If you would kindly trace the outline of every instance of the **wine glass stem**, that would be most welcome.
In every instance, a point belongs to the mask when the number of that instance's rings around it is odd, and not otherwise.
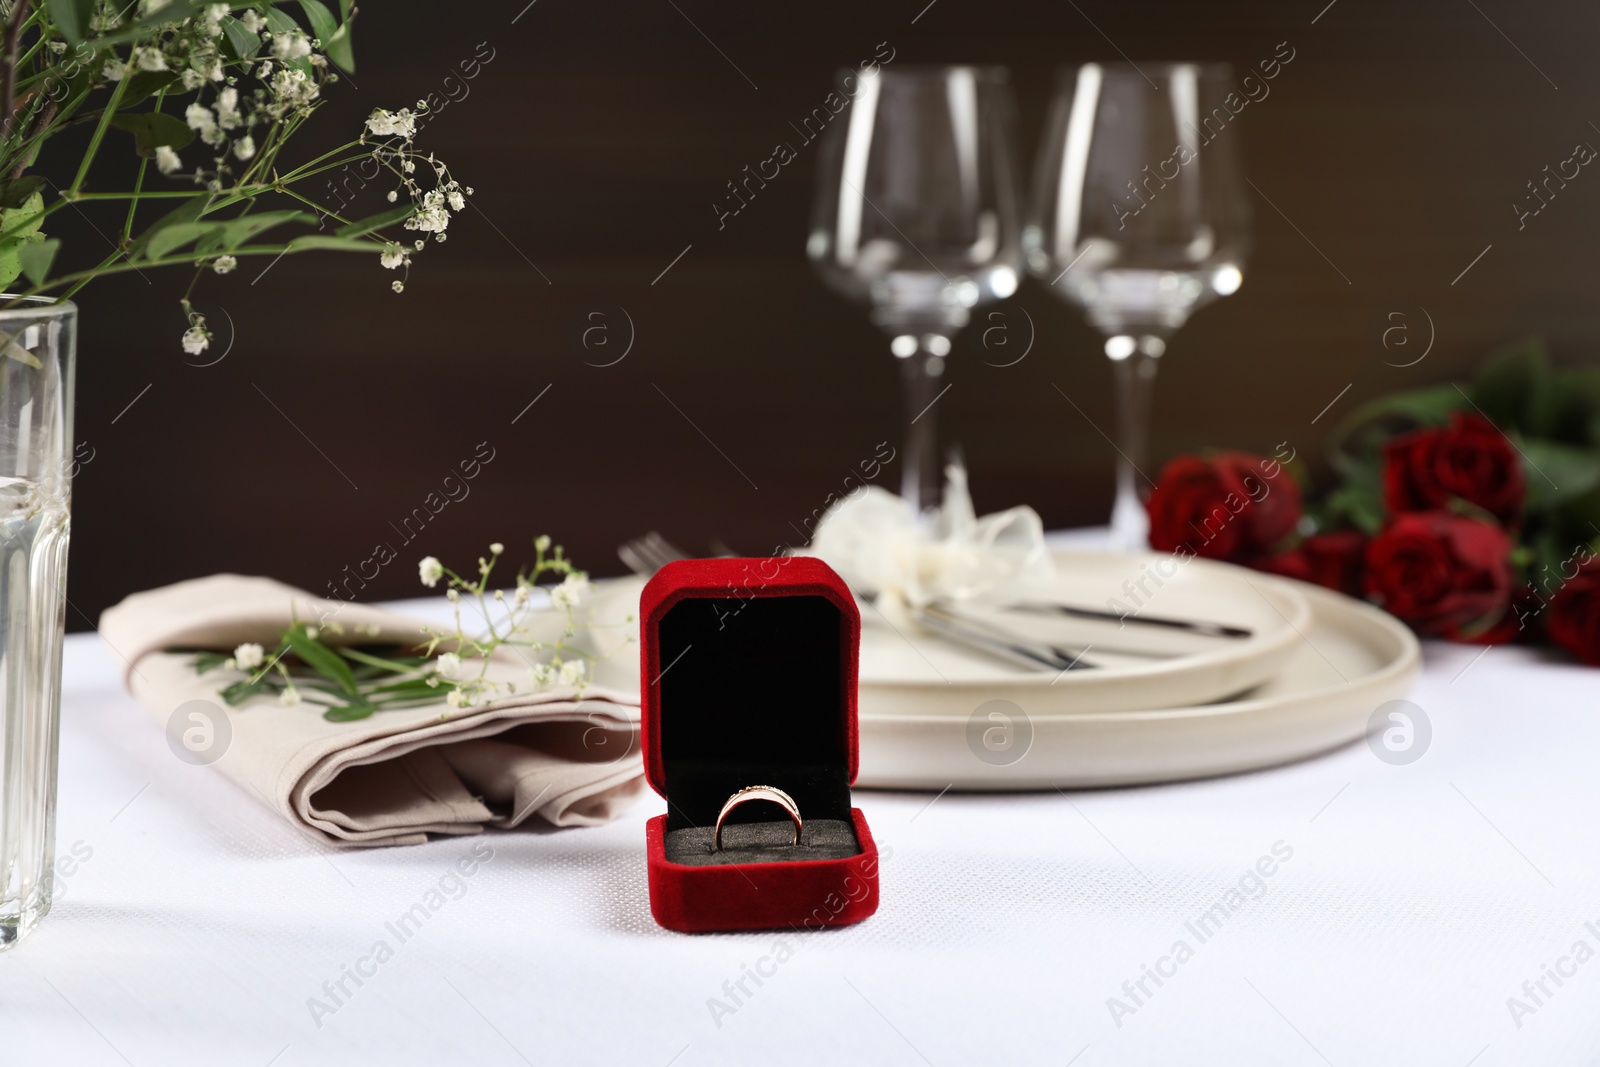
[[[1116,406],[1118,449],[1115,496],[1111,519],[1111,540],[1114,551],[1132,551],[1146,548],[1148,536],[1148,519],[1144,503],[1146,495],[1150,424],[1149,417],[1153,384],[1164,340],[1154,336],[1129,337],[1119,336],[1108,341],[1107,350],[1112,359],[1116,386]]]
[[[948,337],[930,333],[919,339],[916,350],[909,355],[899,357],[902,383],[903,415],[902,497],[910,503],[918,516],[940,504],[941,489],[940,468],[937,458],[937,419],[935,406],[940,394],[944,365],[943,353],[949,349]]]

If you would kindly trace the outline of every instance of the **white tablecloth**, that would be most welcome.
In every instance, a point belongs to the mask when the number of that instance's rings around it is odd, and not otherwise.
[[[1490,1065],[1600,1063],[1600,930],[1600,674],[1530,650],[1427,646],[1425,675],[1413,698],[1432,720],[1432,746],[1418,763],[1392,767],[1361,744],[1294,766],[1207,782],[1067,795],[856,794],[883,850],[881,911],[858,927],[821,933],[684,936],[657,929],[647,910],[643,822],[665,806],[653,795],[606,828],[494,834],[400,849],[337,853],[314,846],[219,773],[175,759],[161,731],[121,690],[113,657],[89,634],[67,641],[58,849],[73,860],[52,914],[20,948],[0,957],[0,1065],[262,1066],[551,1063],[694,1067],[712,1064],[1175,1064]],[[420,902],[427,916],[396,937],[396,921]],[[1224,919],[1201,920],[1218,902],[1237,905]],[[470,878],[456,867],[479,850]]]

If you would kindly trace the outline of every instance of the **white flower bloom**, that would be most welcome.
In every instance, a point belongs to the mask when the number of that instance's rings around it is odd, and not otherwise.
[[[306,56],[312,52],[309,41],[305,34],[296,30],[289,32],[275,35],[272,41],[272,52],[278,60],[285,61]]]
[[[220,58],[215,52],[193,55],[190,60],[190,68],[206,81],[214,82],[223,80],[224,68]]]
[[[546,687],[555,683],[558,678],[558,671],[548,663],[542,663],[533,667],[531,673],[533,684],[538,687]]]
[[[520,606],[528,603],[531,596],[529,588],[525,585],[520,585],[515,592],[515,603]]]
[[[391,112],[382,108],[374,109],[366,123],[368,131],[377,136],[398,136],[408,140],[414,138],[416,130],[414,113],[408,109]]]
[[[229,13],[229,5],[225,2],[206,5],[204,12],[204,20],[208,31],[219,31],[221,20]]]
[[[290,107],[297,107],[305,105],[316,99],[319,94],[318,86],[300,70],[286,68],[277,71],[272,81],[272,87],[281,102]]]
[[[216,121],[213,112],[207,107],[197,102],[191,102],[185,110],[185,122],[190,128],[203,135],[208,131],[216,128]]]
[[[584,592],[588,589],[590,584],[586,575],[581,572],[574,571],[568,573],[562,583],[551,588],[550,593],[551,602],[557,608],[568,609],[576,606]]]
[[[391,190],[387,195],[388,202],[395,203],[398,198],[398,190]]]
[[[456,604],[460,602],[460,595],[458,589],[452,588],[447,590],[447,598],[452,604]]]
[[[539,535],[535,540],[535,544],[536,550],[542,553],[548,550],[551,545],[551,538],[547,535]]]
[[[455,653],[445,653],[437,657],[434,666],[435,672],[442,677],[449,679],[456,679],[461,675],[462,662],[459,655]]]
[[[404,291],[404,282],[396,278],[391,284],[392,291],[398,294]]]
[[[182,348],[188,355],[199,355],[208,347],[210,339],[208,331],[200,324],[189,328],[182,336]]]
[[[212,268],[217,274],[222,275],[229,273],[237,267],[237,260],[235,256],[231,255],[221,255],[212,263]]]
[[[300,705],[302,701],[300,691],[291,684],[281,692],[279,698],[279,703],[285,707],[295,707]]]
[[[489,548],[491,555],[498,556],[504,553],[504,543],[496,542],[490,544]]]
[[[165,56],[158,48],[143,46],[134,50],[131,59],[131,64],[141,70],[153,72],[168,70]]]
[[[264,81],[272,74],[273,68],[273,63],[269,60],[261,62],[256,73],[257,77]]]
[[[266,24],[265,20],[255,9],[247,9],[238,16],[239,21],[247,31],[253,34],[259,34]]]
[[[314,626],[308,626],[306,629],[306,636],[310,639],[315,640],[318,636],[320,632],[318,628]],[[330,629],[337,633],[343,633],[343,628],[341,624],[335,622],[330,625]]]
[[[430,588],[434,587],[439,579],[443,576],[444,571],[441,563],[436,557],[428,556],[422,559],[419,564],[419,578],[424,585]]]
[[[67,49],[67,45],[65,41],[54,40],[49,43],[50,50],[56,55],[60,55],[65,53]]]
[[[247,161],[255,155],[256,147],[253,137],[247,134],[235,142],[233,147],[234,153],[240,161]]]
[[[405,251],[399,244],[392,242],[387,242],[380,254],[380,261],[382,266],[387,269],[396,269],[405,262]]]
[[[447,695],[447,706],[452,709],[459,709],[466,706],[470,706],[470,701],[463,689],[459,687],[453,687]]]
[[[239,645],[234,652],[234,659],[237,669],[247,671],[253,671],[261,666],[264,660],[264,651],[263,646],[257,643],[245,643]]]
[[[181,82],[185,90],[190,91],[196,90],[206,81],[200,72],[191,68],[183,71],[180,77]]]
[[[238,90],[230,86],[221,90],[218,94],[216,102],[217,114],[217,124],[224,129],[232,129],[238,126],[242,121],[242,116],[238,109]]]
[[[103,73],[109,82],[118,82],[126,75],[127,64],[113,58],[107,60],[103,68]]]
[[[158,146],[155,150],[155,159],[159,172],[164,175],[171,175],[182,169],[182,161],[177,152],[167,146]]]
[[[405,227],[427,233],[441,233],[448,227],[450,216],[443,193],[436,189],[425,194],[417,211],[406,220]]]
[[[581,660],[570,660],[562,663],[559,672],[559,680],[561,685],[579,685],[584,681],[586,672],[586,663]]]
[[[460,192],[452,190],[447,193],[447,201],[451,209],[458,212],[463,211],[466,205],[466,201]]]

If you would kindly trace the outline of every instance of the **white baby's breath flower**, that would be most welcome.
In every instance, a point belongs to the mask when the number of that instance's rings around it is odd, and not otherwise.
[[[561,664],[559,672],[559,682],[563,685],[579,685],[584,681],[586,673],[586,663],[581,660],[568,660]]]
[[[171,175],[182,169],[182,161],[178,153],[168,146],[163,145],[155,148],[155,159],[159,172],[164,175]]]
[[[552,603],[556,608],[567,609],[576,606],[584,592],[588,589],[590,584],[586,575],[581,572],[574,571],[567,574],[562,583],[551,588],[550,597]]]
[[[265,20],[255,9],[247,9],[238,15],[238,20],[249,33],[259,34],[266,24]]]
[[[233,147],[234,153],[240,161],[248,161],[256,154],[256,145],[251,135],[247,134],[235,142]]]
[[[489,547],[491,555],[498,556],[504,552],[504,544],[499,542],[493,542]]]
[[[528,603],[532,593],[527,585],[519,585],[514,596],[515,603],[520,606]]]
[[[404,284],[401,280],[397,279],[391,282],[391,288],[394,293],[403,293],[404,289]]]
[[[455,679],[460,676],[462,665],[461,657],[455,653],[444,653],[437,657],[434,666],[434,671],[443,678]]]
[[[216,99],[217,123],[222,129],[233,129],[241,123],[242,117],[238,109],[238,93],[236,88],[229,86],[219,92]]]
[[[447,695],[447,706],[452,709],[459,709],[469,705],[469,699],[463,689],[459,687],[453,687]]]
[[[186,330],[182,336],[182,348],[188,355],[199,355],[208,347],[210,339],[209,332],[201,325],[195,325]]]
[[[255,73],[257,77],[264,81],[269,78],[273,70],[273,63],[269,60],[261,62]]]
[[[558,671],[548,663],[542,663],[534,666],[531,671],[532,681],[536,687],[547,687],[555,683],[558,678]]]
[[[307,626],[305,631],[308,638],[314,640],[318,637],[320,630],[314,626]],[[335,622],[330,625],[330,629],[342,634],[343,630],[342,624]]]
[[[282,691],[279,696],[279,703],[285,707],[295,707],[300,705],[302,701],[300,690],[291,684]]]
[[[202,74],[193,68],[184,70],[180,76],[180,80],[185,90],[192,91],[197,89],[204,84],[205,80]]]
[[[380,261],[383,268],[394,269],[402,265],[405,260],[405,252],[402,246],[393,242],[387,242],[380,254]]]
[[[424,585],[430,588],[434,587],[439,579],[443,576],[444,571],[441,562],[435,557],[430,555],[422,559],[419,564],[419,578]]]
[[[416,130],[414,113],[407,108],[392,112],[382,108],[377,108],[369,116],[366,123],[368,131],[377,136],[398,136],[408,140],[414,138]]]
[[[107,80],[114,83],[123,79],[127,70],[127,65],[119,60],[113,58],[106,60],[102,71]]]
[[[263,646],[257,643],[245,643],[239,645],[234,652],[234,662],[238,670],[252,671],[259,667],[264,660],[264,651]]]
[[[466,201],[459,191],[452,190],[447,193],[447,201],[451,209],[458,212],[463,211],[466,205]]]
[[[454,588],[447,589],[446,597],[453,604],[458,604],[460,601],[460,595],[458,590]]]
[[[192,129],[202,134],[206,131],[215,128],[216,120],[212,110],[199,102],[191,102],[185,110],[185,123]]]
[[[133,51],[131,58],[131,64],[140,70],[154,72],[168,70],[165,56],[157,47],[141,46]]]
[[[398,199],[398,190],[390,190],[387,196],[387,201],[394,204]]]
[[[272,42],[272,53],[279,61],[286,61],[306,56],[311,53],[310,43],[305,34],[296,30],[274,35]]]
[[[311,103],[319,94],[318,86],[300,70],[288,68],[277,70],[271,84],[281,103],[290,108],[298,107]]]
[[[217,274],[221,275],[229,273],[237,267],[237,260],[235,256],[231,255],[219,256],[212,264],[212,268]]]

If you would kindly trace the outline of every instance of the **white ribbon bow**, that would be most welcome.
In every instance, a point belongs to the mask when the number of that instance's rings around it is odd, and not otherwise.
[[[920,520],[907,500],[878,487],[866,487],[837,502],[822,518],[807,552],[830,563],[858,593],[886,595],[917,608],[936,601],[1003,602],[1016,599],[1054,575],[1053,563],[1044,542],[1041,517],[1030,507],[1021,506],[979,518],[975,515],[963,465],[947,465],[944,503],[929,523]]]

